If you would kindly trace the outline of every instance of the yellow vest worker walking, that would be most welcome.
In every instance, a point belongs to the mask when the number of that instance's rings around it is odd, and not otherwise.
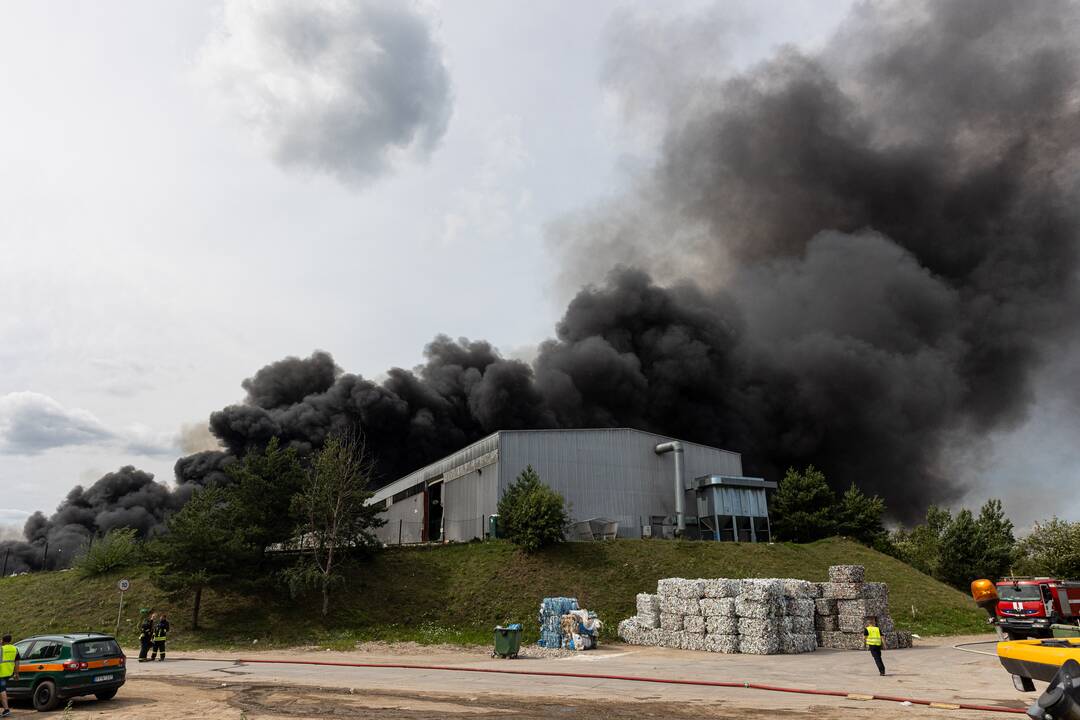
[[[2,711],[0,711],[0,717],[10,716],[11,712],[8,704],[7,685],[8,680],[18,680],[18,662],[19,658],[17,648],[11,644],[12,639],[11,635],[4,635],[2,639],[2,646],[0,646],[0,702],[2,702]]]
[[[873,657],[881,676],[885,676],[885,669],[882,658],[883,641],[880,629],[876,624],[876,618],[868,618],[866,621],[866,626],[864,630],[865,640],[868,649]]]

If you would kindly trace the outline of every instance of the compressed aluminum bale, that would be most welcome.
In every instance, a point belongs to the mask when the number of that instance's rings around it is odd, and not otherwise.
[[[709,598],[708,597],[699,601],[699,606],[701,610],[701,614],[707,617],[734,617],[736,614],[736,602],[735,598],[728,597],[724,598]]]
[[[862,615],[851,615],[841,614],[837,616],[838,618],[838,625],[841,632],[850,633],[862,633],[866,626],[866,617]]]
[[[878,616],[878,626],[882,633],[889,633],[896,632],[896,628],[892,618],[887,615]]]
[[[777,617],[783,615],[783,604],[779,598],[773,601],[764,601],[751,599],[746,597],[741,596],[736,599],[735,608],[736,615],[741,618],[758,618],[756,619]]]
[[[744,654],[767,655],[776,654],[780,652],[780,640],[778,635],[758,636],[739,635],[739,652]]]
[[[701,600],[693,598],[679,598],[679,604],[680,612],[685,615],[702,615]]]
[[[657,584],[657,594],[663,597],[677,597],[676,589],[679,583],[683,582],[684,578],[665,578],[659,580]]]
[[[659,613],[682,614],[682,600],[673,596],[660,596],[659,607]]]
[[[812,585],[811,590],[809,596],[813,598],[819,598],[823,597],[824,589],[824,583],[814,582]]]
[[[645,628],[635,621],[635,618],[630,618],[619,623],[618,628],[619,637],[629,644],[636,645],[641,645],[654,646],[658,644],[660,631],[652,628]]]
[[[774,601],[782,596],[782,586],[779,580],[773,579],[745,579],[740,582],[740,588],[739,597],[746,599],[764,601]]]
[[[861,592],[861,597],[868,599],[880,598],[881,599],[887,599],[888,595],[888,587],[886,583],[878,582],[867,582],[862,585]]]
[[[707,634],[704,638],[703,645],[705,650],[711,652],[730,654],[734,654],[739,652],[739,636],[732,634]]]
[[[829,568],[828,575],[831,583],[863,583],[865,580],[865,567],[861,565],[834,565]]]
[[[645,593],[641,593],[636,596],[636,607],[638,615],[651,613],[655,614],[659,612],[660,599],[658,595]]]
[[[812,634],[815,630],[815,622],[812,616],[808,617],[790,616],[785,620],[790,621],[785,627],[789,629],[791,633],[801,635]]]
[[[714,616],[705,618],[706,631],[710,634],[723,635],[734,635],[738,634],[739,626],[739,620],[733,616],[726,616],[720,617]]]
[[[700,600],[704,595],[704,587],[705,581],[701,579],[683,579],[675,585],[675,595],[680,598],[685,599]]]
[[[913,645],[913,637],[911,631],[899,630],[897,632],[898,648],[902,649],[907,648],[911,648]]]
[[[798,654],[816,651],[818,646],[816,637],[813,633],[786,634],[781,637],[781,652],[787,654]]]
[[[821,632],[821,647],[840,650],[858,650],[864,648],[864,640],[861,634],[857,635],[852,633],[834,632]]]
[[[689,633],[704,633],[706,630],[706,622],[704,617],[699,615],[687,615],[683,617],[683,630]]]
[[[658,639],[657,646],[675,649],[681,649],[683,642],[681,637],[685,634],[681,631],[673,631],[662,629],[658,630]]]
[[[782,631],[781,618],[760,619],[746,618],[740,618],[738,622],[739,635],[762,637],[761,636],[777,635]]]
[[[839,631],[838,619],[836,615],[815,615],[814,620],[814,626],[817,631]]]
[[[826,598],[817,598],[815,601],[815,614],[825,616],[838,614],[838,602],[836,599]]]
[[[894,632],[892,633],[882,633],[883,641],[886,649],[898,649],[899,647],[898,634]]]
[[[804,580],[789,578],[779,579],[782,587],[782,593],[787,597],[813,597],[813,593],[815,588],[815,583]]]
[[[784,597],[784,610],[787,615],[791,616],[812,617],[815,610],[815,604],[814,600],[808,598],[790,597]]]
[[[735,579],[720,578],[716,579],[708,579],[704,580],[704,597],[709,598],[732,598],[738,596],[740,589],[740,581]]]
[[[683,627],[683,622],[684,616],[680,614],[670,613],[660,613],[660,626],[662,630],[673,632],[682,631]]]
[[[861,594],[861,585],[857,583],[837,583],[832,582],[824,584],[824,597],[834,599],[859,599]]]
[[[887,615],[887,606],[882,599],[861,599],[857,600],[838,600],[838,614],[843,615],[870,617],[880,618]]]
[[[681,649],[693,651],[705,651],[705,641],[706,635],[703,633],[683,632],[681,639]]]
[[[654,629],[659,627],[659,613],[644,613],[640,612],[635,616],[637,621],[637,622],[640,627]]]

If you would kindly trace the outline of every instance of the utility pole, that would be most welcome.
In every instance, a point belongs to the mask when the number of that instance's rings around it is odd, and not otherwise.
[[[48,548],[48,541],[46,540],[45,542],[42,561],[42,569],[43,571],[47,569],[47,565],[46,564],[47,560]]]
[[[6,577],[6,570],[8,565],[8,561],[10,556],[10,548],[6,551],[3,563],[3,569],[0,573],[0,577]]]

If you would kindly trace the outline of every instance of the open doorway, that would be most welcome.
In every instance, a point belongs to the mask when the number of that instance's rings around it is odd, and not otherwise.
[[[442,534],[443,511],[442,496],[442,490],[443,484],[441,480],[428,484],[426,496],[427,503],[426,512],[426,539],[430,542],[439,542],[443,541]]]

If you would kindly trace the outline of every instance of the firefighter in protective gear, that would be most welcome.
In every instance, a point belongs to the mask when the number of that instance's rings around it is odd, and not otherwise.
[[[156,615],[152,613],[144,618],[140,626],[140,651],[138,661],[143,662],[147,661],[153,639],[155,620],[156,622]]]
[[[7,681],[12,680],[18,680],[18,665],[19,655],[16,647],[11,644],[12,638],[9,634],[3,636],[0,648],[0,702],[2,702],[2,711],[0,711],[0,717],[8,717],[11,713],[8,703],[7,690]]]
[[[876,664],[880,675],[885,676],[885,669],[882,658],[883,638],[880,629],[876,624],[876,618],[867,618],[864,632],[866,645],[872,656]]]
[[[161,661],[165,661],[167,635],[170,628],[166,613],[162,613],[155,625],[152,641],[151,661],[156,660],[159,652]]]

